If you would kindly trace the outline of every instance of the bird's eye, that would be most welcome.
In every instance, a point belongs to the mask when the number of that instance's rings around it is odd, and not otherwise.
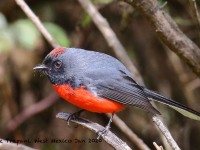
[[[58,69],[62,66],[62,62],[58,60],[54,62],[54,66],[57,70]]]

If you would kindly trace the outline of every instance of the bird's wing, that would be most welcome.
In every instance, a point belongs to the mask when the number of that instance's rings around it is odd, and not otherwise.
[[[111,79],[106,78],[93,81],[91,85],[88,86],[89,89],[94,89],[97,94],[100,97],[115,101],[120,103],[129,105],[133,105],[146,111],[152,114],[160,114],[151,104],[147,97],[145,95],[142,88],[136,83],[132,81],[128,81],[132,79],[126,78],[122,77],[118,79]]]
[[[151,98],[152,100],[160,102],[169,106],[185,116],[186,116],[192,119],[199,120],[200,120],[200,113],[179,103],[175,101],[165,97],[153,91],[149,90],[148,89],[137,84],[126,72],[119,70],[118,72],[112,71],[114,72],[110,71],[106,75],[104,71],[102,74],[96,72],[100,75],[97,80],[93,80],[92,85],[96,91],[98,95],[98,96],[118,102],[124,104],[133,105],[154,114],[159,114],[159,113],[151,104],[149,99],[147,98]]]

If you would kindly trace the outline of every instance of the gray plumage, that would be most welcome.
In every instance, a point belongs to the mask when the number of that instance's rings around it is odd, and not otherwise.
[[[159,113],[151,104],[149,98],[168,105],[184,115],[188,117],[193,119],[200,120],[200,113],[174,101],[159,94],[146,88],[139,85],[132,79],[132,75],[124,65],[119,61],[113,57],[102,53],[80,49],[74,48],[67,48],[64,53],[56,56],[52,56],[51,54],[47,55],[43,63],[47,67],[51,69],[45,71],[45,73],[49,78],[53,84],[60,84],[69,83],[73,88],[77,88],[84,85],[87,90],[100,97],[112,100],[123,104],[132,105],[142,109],[154,115]],[[52,67],[56,61],[61,61],[62,67],[58,69]]]

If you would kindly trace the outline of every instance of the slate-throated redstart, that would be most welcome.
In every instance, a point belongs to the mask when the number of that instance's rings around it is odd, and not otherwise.
[[[110,124],[112,121],[113,114],[119,111],[123,110],[126,105],[132,105],[142,109],[146,111],[152,115],[161,114],[150,104],[150,99],[166,104],[173,108],[182,114],[192,119],[200,120],[200,113],[185,106],[177,102],[163,96],[155,92],[137,84],[133,79],[131,74],[125,66],[121,62],[114,58],[108,55],[99,52],[89,51],[81,49],[73,48],[56,48],[49,53],[45,58],[42,64],[35,67],[34,69],[41,70],[46,75],[47,75],[53,85],[53,87],[62,98],[67,101],[81,108],[92,112],[103,113],[112,113],[112,117],[110,119],[108,124],[105,129],[106,132],[110,128]],[[82,110],[73,114],[69,117],[77,117]]]

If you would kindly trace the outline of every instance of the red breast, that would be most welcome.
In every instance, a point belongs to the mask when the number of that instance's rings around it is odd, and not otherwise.
[[[57,85],[54,84],[53,86],[54,88],[60,96],[61,97],[65,100],[81,108],[92,112],[105,113],[110,113],[117,112],[123,110],[125,106],[122,104],[96,96],[89,91],[85,89],[83,88],[85,87],[75,88],[76,89],[71,88],[69,84]]]

